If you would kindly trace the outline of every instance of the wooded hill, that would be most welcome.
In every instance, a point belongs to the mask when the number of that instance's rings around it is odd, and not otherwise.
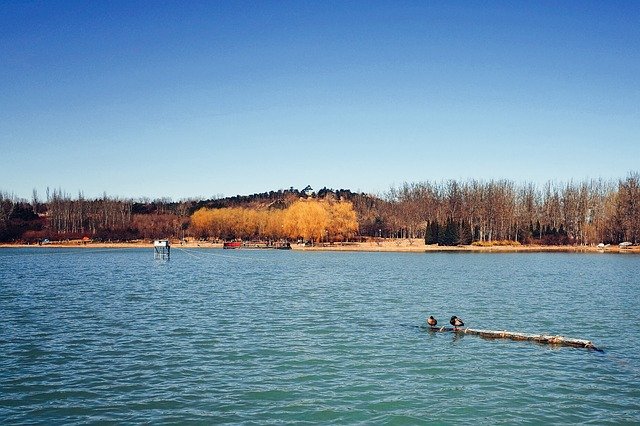
[[[41,201],[35,191],[31,200],[18,199],[5,192],[0,192],[0,241],[33,243],[44,239],[59,240],[88,238],[101,241],[120,241],[140,239],[199,237],[219,238],[293,238],[293,233],[271,234],[262,233],[260,224],[248,233],[218,232],[194,221],[194,213],[203,208],[210,212],[225,209],[240,209],[225,211],[235,217],[241,212],[262,212],[252,217],[268,217],[268,212],[285,211],[302,199],[320,202],[329,218],[332,205],[349,206],[355,213],[357,224],[350,232],[336,232],[327,218],[326,227],[307,239],[337,239],[375,237],[382,238],[424,238],[427,243],[451,245],[500,240],[517,241],[523,243],[587,245],[600,243],[640,242],[640,173],[630,173],[626,178],[615,181],[594,180],[564,183],[549,182],[540,187],[530,183],[518,184],[508,180],[481,180],[406,183],[383,194],[375,195],[323,188],[315,193],[308,187],[302,190],[292,188],[250,195],[204,200],[184,200],[176,202],[169,199],[135,200],[104,196],[90,200],[81,194],[74,198],[61,190],[47,191],[46,199]]]

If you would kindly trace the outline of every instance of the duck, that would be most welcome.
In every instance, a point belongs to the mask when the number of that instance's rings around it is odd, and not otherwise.
[[[429,316],[429,318],[427,320],[428,325],[432,328],[436,326],[437,324],[437,319],[432,316]]]
[[[462,319],[457,317],[458,316],[452,316],[450,320],[450,324],[454,327],[454,330],[457,330],[458,327],[460,327],[464,326],[464,323]]]

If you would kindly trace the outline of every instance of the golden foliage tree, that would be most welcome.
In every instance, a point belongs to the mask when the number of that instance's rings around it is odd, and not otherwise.
[[[308,241],[320,241],[325,237],[327,226],[329,222],[329,213],[321,203],[315,200],[299,200],[286,209],[284,217],[284,230],[288,237],[293,239],[302,238]]]
[[[353,208],[353,205],[349,202],[337,202],[335,203],[325,203],[328,209],[329,217],[328,233],[331,240],[336,241],[344,241],[354,236],[358,230],[358,223],[356,213]]]
[[[263,212],[262,221],[262,230],[263,234],[266,238],[273,239],[279,239],[285,237],[284,228],[284,222],[285,210],[271,210]]]
[[[190,222],[190,227],[195,236],[202,237],[206,237],[213,233],[212,226],[209,215],[210,209],[203,208],[196,211],[191,215]]]
[[[225,239],[278,239],[285,238],[296,239],[301,238],[307,241],[320,241],[327,238],[333,241],[342,241],[351,237],[357,232],[358,228],[356,214],[351,203],[313,200],[298,200],[285,210],[264,210],[244,208],[200,209],[191,216],[191,228],[194,234],[199,237],[211,237]]]

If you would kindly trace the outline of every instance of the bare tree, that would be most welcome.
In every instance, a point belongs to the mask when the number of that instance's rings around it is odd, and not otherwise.
[[[620,218],[624,239],[635,244],[640,240],[640,174],[634,173],[629,175],[626,179],[620,182],[619,187],[618,212]]]
[[[0,191],[0,230],[3,230],[7,228],[9,223],[9,220],[14,210],[17,203],[17,200],[14,194],[10,194],[6,192]]]

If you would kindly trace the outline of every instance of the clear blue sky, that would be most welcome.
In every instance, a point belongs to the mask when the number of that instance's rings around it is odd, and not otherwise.
[[[75,196],[81,189],[86,196],[159,197],[185,198],[245,194],[306,185],[377,192],[406,181],[507,178],[517,182],[621,177],[640,169],[640,1],[537,1],[533,2],[439,1],[340,1],[332,2],[312,1],[177,1],[4,1],[0,3],[0,189],[28,199],[35,187],[42,198],[46,187],[60,188]]]

